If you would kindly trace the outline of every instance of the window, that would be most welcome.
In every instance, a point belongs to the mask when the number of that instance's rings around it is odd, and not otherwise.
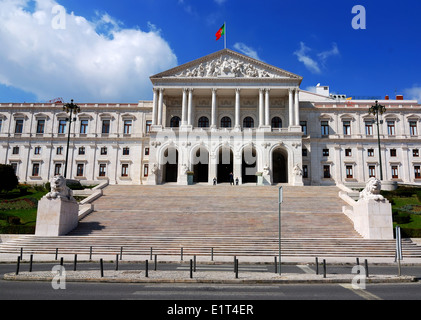
[[[81,155],[85,155],[85,147],[80,147],[78,150],[78,154]]]
[[[129,147],[125,147],[124,149],[123,147],[123,155],[130,155],[130,148]]]
[[[372,136],[373,134],[373,122],[371,121],[366,121],[365,124],[365,131],[367,136]]]
[[[391,167],[392,175],[392,179],[397,179],[399,178],[398,171],[398,166],[393,166]]]
[[[395,134],[395,121],[387,121],[387,125],[388,135],[390,136],[394,136]]]
[[[146,133],[150,133],[152,125],[152,121],[148,120],[147,122],[146,120]]]
[[[171,118],[170,123],[170,127],[172,128],[176,128],[180,127],[180,125],[181,119],[177,116],[175,116]]]
[[[39,134],[43,134],[45,130],[45,120],[38,120],[37,123],[36,133]]]
[[[308,167],[307,165],[303,165],[303,178],[308,178]]]
[[[409,122],[410,128],[410,134],[411,136],[415,136],[419,135],[417,133],[417,121],[411,121]]]
[[[323,168],[323,176],[325,179],[329,179],[331,177],[330,172],[330,165],[324,165]]]
[[[99,167],[99,176],[102,177],[106,177],[106,169],[107,165],[105,164],[100,164]]]
[[[35,155],[40,155],[41,153],[41,147],[35,147],[34,152]]]
[[[374,149],[368,149],[368,157],[374,157]]]
[[[321,124],[321,135],[324,136],[328,136],[329,134],[329,125],[328,121],[322,121]]]
[[[0,133],[2,129],[3,119],[0,119]]]
[[[303,157],[307,157],[308,153],[308,150],[306,148],[302,148],[302,155]]]
[[[102,123],[102,134],[109,134],[110,132],[110,120],[103,120]]]
[[[282,128],[282,119],[279,117],[276,117],[272,118],[272,128],[273,128],[277,129]]]
[[[22,134],[23,132],[23,121],[25,120],[19,119],[17,121],[16,119],[15,129],[15,133],[18,134]]]
[[[61,147],[57,147],[56,152],[57,155],[62,155],[63,153],[63,147],[59,146]]]
[[[231,123],[231,118],[229,117],[223,117],[221,120],[221,128],[231,128],[232,122]]]
[[[84,175],[84,164],[80,163],[78,164],[77,165],[77,177],[83,177]]]
[[[59,120],[59,126],[58,133],[60,134],[64,134],[66,131],[67,121],[65,120]]]
[[[145,148],[145,156],[148,156],[150,152],[149,148]]]
[[[124,134],[131,134],[132,128],[132,120],[125,120],[124,123]]]
[[[88,125],[89,121],[87,120],[81,120],[80,133],[81,134],[87,134],[88,132]]]
[[[376,170],[374,165],[370,165],[369,168],[369,178],[375,178],[376,176]]]
[[[54,174],[55,176],[60,175],[61,175],[62,164],[58,163],[56,165],[55,163]]]
[[[144,166],[144,177],[148,177],[149,173],[149,166],[150,165],[146,164]]]
[[[414,166],[414,171],[415,179],[421,179],[421,166]]]
[[[345,156],[350,157],[352,156],[352,149],[346,149],[345,152]]]
[[[12,154],[14,155],[18,155],[19,153],[19,147],[13,147]]]
[[[343,124],[343,129],[344,135],[348,136],[351,135],[351,122],[349,121],[344,121]]]
[[[323,153],[321,154],[325,157],[328,157],[329,155],[329,149],[323,149]]]
[[[396,149],[390,149],[390,156],[392,157],[396,157],[397,154]]]
[[[351,165],[347,165],[346,168],[346,175],[347,179],[352,179],[353,177],[353,166]]]
[[[201,128],[208,128],[209,126],[209,119],[206,117],[200,117],[198,123],[198,127]]]
[[[122,164],[122,168],[121,175],[123,177],[128,177],[129,173],[128,175],[129,168],[129,164]]]
[[[101,147],[100,152],[101,155],[107,155],[107,147]]]
[[[246,128],[254,128],[254,122],[253,118],[249,117],[246,117],[243,121],[243,127]]]
[[[413,149],[413,157],[419,157],[419,149]]]
[[[38,163],[34,163],[32,169],[32,176],[34,177],[38,177],[40,173],[40,164]]]
[[[306,136],[307,134],[307,121],[300,121],[300,125],[302,129],[303,134]]]

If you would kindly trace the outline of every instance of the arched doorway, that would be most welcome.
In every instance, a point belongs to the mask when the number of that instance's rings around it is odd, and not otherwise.
[[[178,180],[178,150],[174,147],[169,147],[164,153],[163,169],[163,173],[164,183],[177,182]]]
[[[257,170],[257,160],[256,149],[251,146],[247,146],[243,149],[242,156],[242,183],[255,183],[257,182],[257,178],[256,174]]]
[[[278,148],[273,151],[272,158],[272,166],[273,170],[272,171],[273,175],[272,180],[274,184],[281,183],[288,183],[288,156],[286,151],[280,148]]]
[[[192,160],[194,176],[194,183],[208,182],[209,170],[209,154],[208,150],[204,147],[199,147],[194,154]]]
[[[217,179],[218,183],[230,182],[230,173],[233,173],[233,154],[232,150],[228,147],[222,147],[219,151],[218,159],[217,172]]]

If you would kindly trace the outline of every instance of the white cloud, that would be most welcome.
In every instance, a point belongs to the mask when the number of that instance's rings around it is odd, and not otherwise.
[[[300,49],[294,52],[294,54],[299,58],[297,59],[305,65],[307,69],[313,73],[320,74],[321,72],[318,62],[311,58],[308,53],[312,50],[306,46],[302,41],[300,44]]]
[[[419,104],[421,101],[421,87],[417,86],[414,86],[414,87],[407,89],[404,90],[404,93],[405,97],[411,100],[417,100]]]
[[[124,28],[123,23],[105,13],[97,14],[97,21],[90,21],[73,13],[64,13],[64,29],[53,28],[52,21],[59,16],[51,11],[58,4],[53,0],[36,0],[35,7],[29,9],[28,5],[34,5],[28,0],[1,0],[0,5],[0,42],[2,46],[0,53],[0,83],[33,93],[41,102],[56,97],[62,97],[66,100],[74,99],[80,102],[136,102],[140,99],[148,99],[151,94],[150,76],[177,65],[177,58],[157,28],[150,23],[150,30],[144,31],[137,29]]]
[[[257,60],[261,60],[258,55],[256,51],[252,48],[248,46],[243,43],[235,43],[233,48],[244,54],[248,56]]]
[[[318,56],[322,63],[325,64],[327,59],[332,56],[336,56],[340,54],[339,50],[336,43],[333,43],[332,48],[331,50],[325,51],[322,52],[318,54]]]

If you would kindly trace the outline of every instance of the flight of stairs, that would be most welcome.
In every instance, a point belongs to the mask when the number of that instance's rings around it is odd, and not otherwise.
[[[151,247],[155,255],[179,255],[182,247],[184,255],[210,255],[212,251],[216,255],[276,256],[278,252],[278,187],[234,186],[227,185],[209,186],[205,185],[187,186],[165,185],[163,186],[109,186],[104,191],[104,196],[94,203],[95,211],[81,221],[78,228],[65,237],[55,237],[51,238],[30,236],[24,236],[0,245],[0,253],[18,253],[21,247],[26,252],[53,254],[57,247],[61,253],[89,254],[91,246],[94,254],[118,254],[123,246],[124,255],[141,255],[150,254]],[[342,213],[342,206],[346,204],[338,197],[339,189],[335,187],[299,187],[283,186],[284,201],[281,206],[281,247],[283,256],[307,257],[325,256],[340,257],[393,257],[395,253],[395,240],[364,240],[353,228],[352,222]],[[421,257],[421,248],[407,240],[403,240],[403,257]]]

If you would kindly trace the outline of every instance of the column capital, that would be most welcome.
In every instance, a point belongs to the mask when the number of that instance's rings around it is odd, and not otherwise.
[[[217,88],[213,88],[211,89],[212,93],[215,93],[219,90]]]

